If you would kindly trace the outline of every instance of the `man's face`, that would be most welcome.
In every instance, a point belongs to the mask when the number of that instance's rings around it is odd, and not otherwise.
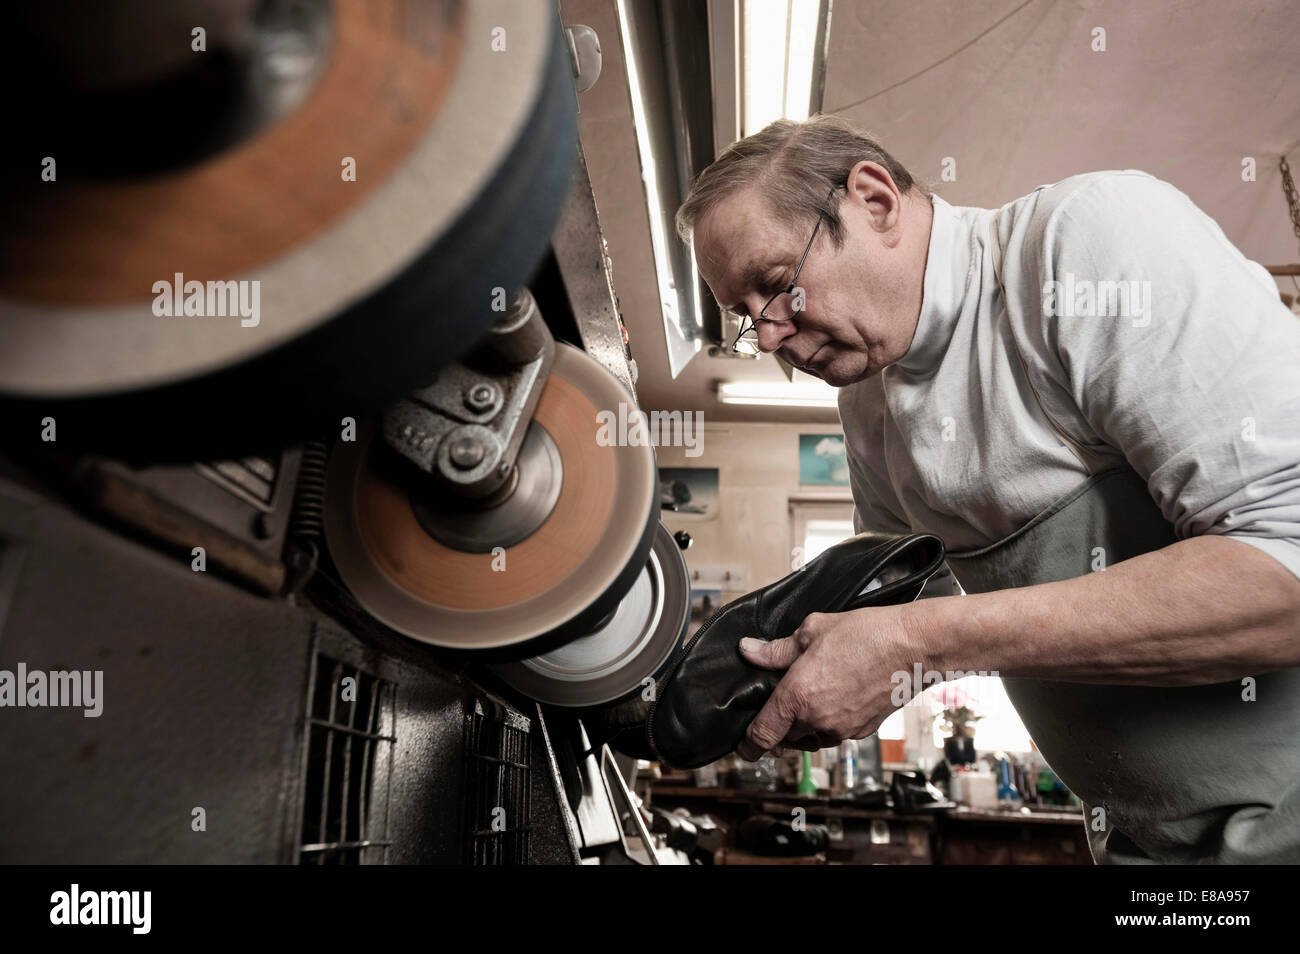
[[[892,229],[879,227],[879,211],[850,199],[840,202],[846,233],[844,246],[836,250],[824,221],[797,280],[804,294],[804,310],[792,312],[790,295],[778,298],[768,313],[779,320],[756,322],[760,351],[778,353],[788,363],[839,388],[873,375],[906,353],[915,324],[908,325],[900,281],[903,255],[893,254],[898,243]],[[695,225],[694,246],[700,271],[719,304],[756,317],[771,296],[789,285],[813,230],[814,219],[795,227],[774,221],[758,188],[733,191]]]

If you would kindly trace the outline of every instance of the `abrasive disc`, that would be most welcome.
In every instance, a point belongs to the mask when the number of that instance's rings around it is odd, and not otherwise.
[[[22,96],[25,126],[11,118],[6,154],[24,171],[0,179],[0,424],[27,440],[34,420],[55,416],[60,444],[155,460],[236,455],[337,429],[341,416],[360,417],[430,380],[443,365],[468,351],[492,324],[494,297],[521,285],[545,250],[569,189],[576,152],[576,107],[571,64],[554,4],[504,0],[380,0],[298,4],[329,18],[311,30],[257,19],[281,5],[207,0],[98,4],[69,22],[38,9],[3,40],[9,53],[30,45],[39,77]],[[197,158],[170,155],[187,132],[227,113],[249,113],[236,136]],[[42,97],[68,104],[104,101],[109,134],[143,127],[149,136],[83,135]],[[275,76],[301,68],[303,96],[277,113]],[[190,23],[207,23],[209,49],[191,53]],[[57,160],[56,179],[40,178],[46,157]],[[132,168],[132,155],[166,168]],[[65,131],[52,157],[49,132]]]
[[[415,511],[428,493],[430,478],[411,467],[395,467],[372,424],[356,443],[339,443],[332,454],[327,481],[325,529],[331,554],[346,586],[369,613],[395,630],[433,645],[466,650],[511,650],[512,659],[533,654],[590,631],[617,606],[643,570],[658,525],[654,452],[651,445],[603,446],[597,413],[603,410],[617,413],[620,402],[632,405],[633,399],[609,371],[579,349],[557,342],[555,362],[532,421],[554,442],[562,467],[561,489],[550,516],[528,538],[494,552],[467,552],[446,546],[425,529]]]
[[[505,682],[530,697],[549,704],[577,707],[601,705],[640,691],[663,667],[679,643],[689,615],[690,604],[688,572],[681,552],[668,529],[659,524],[650,556],[629,593],[624,597],[611,619],[590,633],[542,655],[493,668]]]

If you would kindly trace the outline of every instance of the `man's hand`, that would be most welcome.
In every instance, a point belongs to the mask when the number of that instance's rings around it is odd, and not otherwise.
[[[872,734],[896,706],[890,696],[898,685],[893,673],[912,671],[914,663],[922,661],[907,625],[907,605],[866,608],[844,613],[809,615],[791,636],[767,642],[746,637],[739,642],[742,654],[749,663],[768,669],[788,670],[760,713],[751,721],[745,741],[736,750],[742,758],[753,762],[767,752],[787,747],[811,750],[832,746],[847,738],[859,739]]]

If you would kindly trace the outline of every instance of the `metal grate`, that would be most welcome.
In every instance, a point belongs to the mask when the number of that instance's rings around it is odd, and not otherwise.
[[[465,797],[466,863],[476,865],[527,864],[531,829],[531,722],[527,717],[488,700],[476,699],[465,719]]]
[[[304,783],[300,862],[310,864],[382,864],[388,861],[388,821],[389,793],[395,737],[395,684],[324,655],[317,655],[308,703],[307,722],[310,734]]]

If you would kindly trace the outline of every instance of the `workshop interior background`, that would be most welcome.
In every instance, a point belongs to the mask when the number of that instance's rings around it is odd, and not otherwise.
[[[32,57],[55,66],[12,122],[0,256],[0,738],[0,863],[1091,864],[1082,808],[1036,750],[996,676],[973,676],[932,688],[866,739],[819,751],[675,770],[645,750],[643,694],[719,607],[786,576],[853,534],[853,505],[834,389],[772,357],[731,354],[728,328],[674,231],[673,215],[695,177],[727,145],[778,118],[831,112],[862,124],[952,205],[991,207],[1085,170],[1140,168],[1183,189],[1249,259],[1271,267],[1282,302],[1300,314],[1300,216],[1283,157],[1300,158],[1296,9],[1288,3],[808,0],[429,0],[124,3],[66,8],[27,4],[6,41],[12,90]],[[609,409],[613,442],[583,441],[593,409]],[[644,412],[654,440],[628,439],[629,418]]]

